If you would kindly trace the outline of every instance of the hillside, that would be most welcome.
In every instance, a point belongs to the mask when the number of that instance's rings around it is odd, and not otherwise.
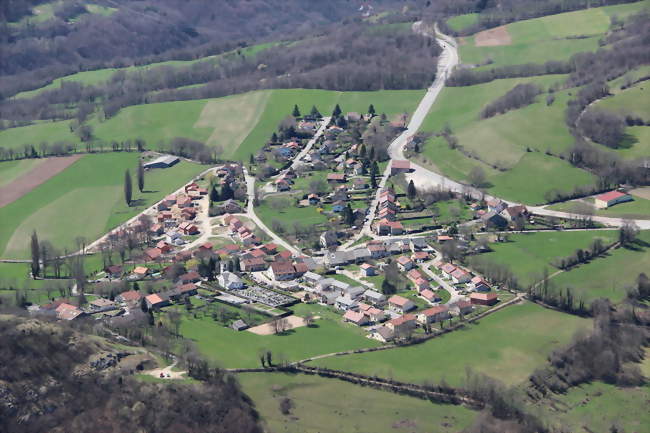
[[[260,432],[255,413],[233,382],[219,381],[203,385],[190,385],[145,383],[128,376],[138,361],[134,351],[116,349],[109,344],[83,335],[66,326],[8,316],[0,316],[0,389],[2,389],[0,411],[0,428],[7,433],[55,432],[136,431],[142,429],[153,432]]]

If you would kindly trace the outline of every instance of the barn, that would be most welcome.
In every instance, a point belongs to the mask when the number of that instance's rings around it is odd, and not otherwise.
[[[171,167],[179,162],[180,160],[179,158],[174,156],[168,155],[164,155],[146,163],[142,166],[147,169],[158,168],[167,168]]]

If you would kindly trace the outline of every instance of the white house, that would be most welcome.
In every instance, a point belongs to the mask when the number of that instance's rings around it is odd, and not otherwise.
[[[221,273],[217,278],[219,284],[226,289],[240,289],[244,287],[244,282],[235,274],[231,272],[226,271]]]

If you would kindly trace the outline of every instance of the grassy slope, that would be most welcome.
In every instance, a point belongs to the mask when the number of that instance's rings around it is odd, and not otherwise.
[[[518,234],[510,236],[509,242],[491,244],[492,252],[475,256],[475,260],[487,259],[496,263],[508,265],[517,277],[522,285],[526,285],[536,282],[541,275],[544,268],[548,268],[550,273],[555,272],[552,263],[556,258],[565,257],[575,252],[578,248],[586,249],[596,238],[601,238],[606,245],[617,238],[617,231],[599,231],[595,232],[581,231],[577,232],[557,232]]]
[[[464,29],[477,22],[478,18],[479,18],[479,14],[475,13],[466,14],[455,16],[447,20],[447,24],[452,30],[456,31],[460,31]]]
[[[28,159],[26,160],[0,162],[0,187],[8,184],[24,174],[29,172],[43,160],[37,159]]]
[[[278,432],[307,433],[372,432],[379,433],[401,431],[396,426],[403,422],[409,425],[408,432],[419,433],[429,432],[450,433],[459,431],[471,424],[475,413],[461,406],[436,404],[418,399],[355,385],[334,379],[328,379],[317,376],[293,375],[278,373],[249,373],[237,375],[244,392],[251,397],[270,431]],[[290,399],[294,405],[290,415],[283,415],[279,409],[280,401],[285,397]]]
[[[577,299],[581,294],[587,301],[600,297],[610,298],[613,302],[618,302],[624,299],[627,287],[633,286],[638,275],[642,272],[648,273],[650,266],[650,231],[643,231],[640,238],[646,245],[637,245],[634,249],[620,248],[612,251],[606,257],[595,260],[570,271],[557,275],[552,281],[559,288],[573,287]]]
[[[578,185],[587,185],[593,182],[594,177],[585,171],[575,168],[563,160],[542,154],[548,150],[556,154],[568,148],[573,141],[563,121],[564,111],[569,95],[568,91],[558,92],[556,101],[548,107],[542,94],[535,104],[484,120],[479,120],[479,113],[484,106],[502,95],[519,83],[535,83],[545,89],[563,79],[564,75],[551,75],[541,77],[497,80],[480,85],[444,88],[421,128],[425,131],[439,131],[448,123],[462,146],[490,164],[500,163],[511,169],[505,172],[499,172],[484,162],[467,157],[459,151],[450,149],[442,138],[430,139],[423,150],[423,156],[444,175],[459,180],[467,180],[468,173],[476,166],[483,168],[492,187],[491,192],[509,199],[529,203],[541,203],[545,201],[544,194],[553,189],[569,191]],[[538,152],[527,153],[527,147]]]
[[[238,332],[220,325],[207,316],[196,319],[186,316],[182,324],[181,331],[185,337],[194,340],[204,355],[226,367],[259,367],[258,353],[262,350],[271,350],[276,361],[283,359],[296,360],[319,354],[351,349],[376,346],[378,342],[364,338],[362,330],[353,325],[342,323],[341,316],[318,306],[299,305],[293,308],[302,315],[308,308],[323,318],[316,321],[317,327],[311,328],[303,327],[295,329],[283,335],[260,336],[246,331]]]
[[[551,60],[566,60],[572,55],[579,52],[598,50],[598,38],[608,30],[611,16],[616,15],[624,17],[642,9],[647,2],[637,2],[637,3],[582,10],[516,22],[505,26],[512,39],[512,45],[485,47],[475,47],[473,38],[467,38],[466,43],[460,46],[461,59],[465,63],[479,63],[490,57],[495,63],[486,67],[530,63],[541,63]],[[575,36],[592,36],[584,39],[566,39]]]
[[[645,432],[650,424],[650,413],[647,409],[647,405],[650,398],[650,385],[640,387],[628,388],[621,388],[600,382],[593,382],[569,390],[565,395],[554,395],[555,401],[552,406],[544,406],[542,413],[549,423],[557,428],[561,427],[567,431],[582,431],[603,432],[608,431],[612,425],[617,425],[621,431],[634,432]]]
[[[141,201],[135,206],[128,208],[124,202],[122,189],[124,172],[128,167],[134,175],[138,153],[110,153],[87,155],[59,174],[11,204],[0,209],[0,219],[4,221],[0,229],[0,248],[3,257],[27,257],[28,238],[33,230],[37,230],[40,238],[52,241],[56,247],[74,249],[74,237],[83,236],[90,240],[94,240],[111,228],[135,215],[168,193],[176,189],[193,176],[203,170],[202,166],[183,162],[170,169],[153,171],[147,174],[145,182],[145,189],[152,192],[138,193],[134,186],[133,198]]]
[[[316,363],[327,367],[413,382],[438,381],[444,379],[453,386],[463,385],[467,366],[512,385],[520,383],[545,362],[548,355],[552,350],[568,342],[576,331],[590,327],[590,321],[549,310],[530,303],[520,305],[516,305],[482,319],[478,325],[469,325],[467,329],[454,332],[419,345],[403,348],[357,355],[352,355],[325,359]]]
[[[650,200],[637,196],[633,196],[634,200],[630,202],[621,203],[607,209],[595,209],[594,214],[600,216],[619,218],[638,219],[650,219]],[[570,201],[552,205],[548,207],[550,209],[568,212],[575,212],[576,201]],[[593,204],[592,199],[588,202]]]

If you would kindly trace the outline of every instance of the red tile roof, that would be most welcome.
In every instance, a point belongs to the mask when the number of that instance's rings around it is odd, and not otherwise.
[[[596,199],[601,200],[607,202],[626,196],[627,194],[617,191],[611,191],[597,196]]]
[[[387,301],[390,303],[404,307],[410,300],[406,298],[402,297],[398,295],[394,295]]]

